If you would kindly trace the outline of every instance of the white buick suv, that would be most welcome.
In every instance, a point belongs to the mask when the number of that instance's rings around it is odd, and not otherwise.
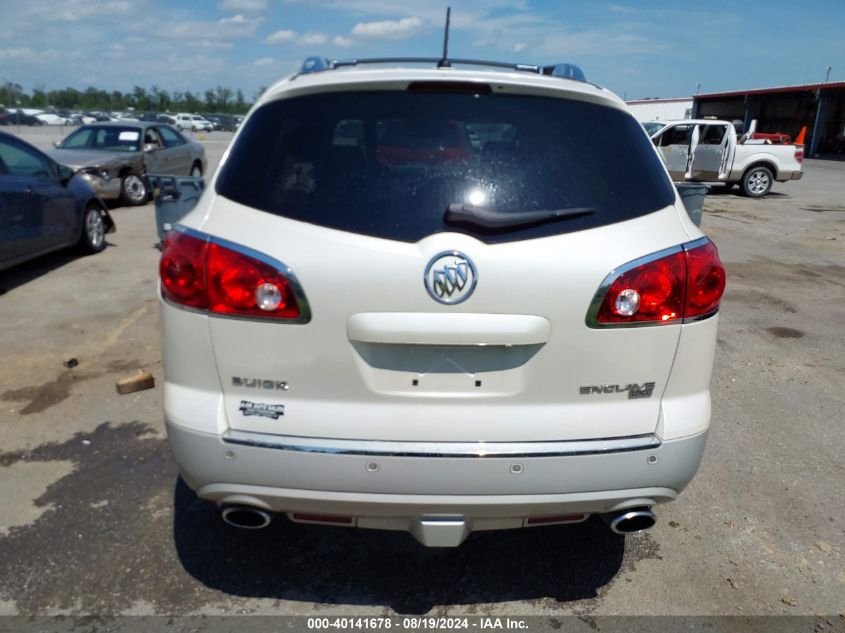
[[[470,63],[330,62],[312,59],[297,73],[268,89],[247,116],[197,206],[166,238],[160,264],[166,423],[174,455],[184,480],[200,497],[218,503],[228,524],[261,528],[278,512],[297,522],[407,531],[428,546],[458,546],[472,531],[573,523],[599,513],[620,534],[653,526],[653,506],[675,499],[697,472],[710,422],[710,378],[725,274],[713,243],[691,222],[651,141],[617,95],[583,80],[577,68]]]

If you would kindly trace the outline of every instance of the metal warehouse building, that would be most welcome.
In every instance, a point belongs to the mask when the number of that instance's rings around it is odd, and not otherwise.
[[[784,132],[795,138],[803,126],[807,127],[807,135],[805,142],[808,156],[845,157],[845,82],[832,82],[695,95],[692,111],[692,118],[713,117],[734,121],[742,121],[746,130],[753,119],[758,119],[757,132]]]
[[[640,122],[659,121],[669,121],[690,118],[693,102],[691,97],[684,98],[656,98],[625,101],[631,111]]]

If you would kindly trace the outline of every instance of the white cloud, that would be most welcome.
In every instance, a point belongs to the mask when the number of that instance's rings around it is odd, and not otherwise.
[[[104,53],[106,57],[117,60],[124,59],[126,56],[126,52],[125,48],[122,44],[118,43],[114,43],[109,47],[108,51]]]
[[[408,38],[420,30],[425,24],[425,19],[415,16],[394,20],[390,20],[371,22],[362,22],[355,25],[351,32],[354,35],[366,39],[376,39],[399,40]]]
[[[322,45],[328,42],[328,38],[325,34],[317,32],[307,32],[300,37],[297,43],[303,46],[317,46]]]
[[[30,63],[51,64],[63,57],[60,52],[52,49],[34,51],[32,48],[16,48],[0,49],[0,62],[17,62]]]
[[[95,9],[99,14],[121,15],[128,14],[132,8],[131,3],[125,0],[116,0],[114,1],[104,3]]]
[[[216,21],[192,21],[172,22],[160,31],[159,35],[173,40],[191,42],[202,41],[226,43],[230,43],[235,40],[251,37],[263,21],[263,18],[246,18],[241,14],[227,18],[222,18]]]
[[[348,48],[357,44],[353,39],[340,36],[335,36],[332,40],[332,45],[344,48]]]
[[[520,42],[513,45],[513,51],[517,53],[522,51],[523,50],[527,47],[527,43]]]
[[[128,15],[134,8],[128,0],[112,0],[100,3],[90,2],[83,0],[67,0],[59,3],[49,0],[28,0],[15,7],[15,18],[25,17],[31,17],[43,22],[80,22],[84,20],[90,20],[102,17]]]
[[[504,36],[517,36],[522,33],[533,38],[539,30],[555,31],[561,26],[540,15],[529,13],[513,14],[492,16],[472,14],[453,16],[451,24],[453,28],[466,30],[491,35],[497,40]]]
[[[266,38],[265,38],[264,42],[268,44],[273,44],[288,43],[296,40],[298,36],[298,32],[291,30],[280,30],[275,32]]]
[[[228,11],[240,11],[255,12],[264,10],[267,6],[267,0],[222,0],[219,6],[221,10]]]
[[[212,40],[198,40],[186,43],[190,47],[196,48],[219,49],[233,49],[233,42],[224,42]]]
[[[602,30],[571,32],[560,30],[545,36],[532,49],[544,56],[565,59],[576,59],[581,56],[594,55],[607,55],[612,56],[648,53],[659,51],[665,47],[664,43],[651,37]]]
[[[623,5],[616,4],[612,4],[608,7],[612,12],[624,14],[633,14],[639,12],[636,8]]]
[[[272,64],[274,61],[274,59],[269,57],[264,57],[259,59],[258,59],[254,62],[253,66],[263,66]]]

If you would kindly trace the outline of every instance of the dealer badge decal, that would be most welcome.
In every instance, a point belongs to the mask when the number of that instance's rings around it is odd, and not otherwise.
[[[241,400],[239,410],[244,416],[258,416],[271,418],[275,420],[284,415],[284,404],[257,403]]]

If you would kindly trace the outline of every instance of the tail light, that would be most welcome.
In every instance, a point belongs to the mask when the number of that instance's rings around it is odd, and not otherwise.
[[[803,163],[804,153],[804,149],[803,145],[795,147],[794,156],[795,160],[799,163]]]
[[[176,229],[166,236],[159,267],[162,297],[175,304],[216,314],[239,317],[277,319],[302,323],[309,321],[306,302],[293,273],[283,264],[243,247],[188,229]]]
[[[698,240],[635,260],[613,272],[605,279],[595,297],[587,317],[587,324],[592,327],[613,327],[637,325],[655,325],[703,319],[717,312],[725,286],[725,271],[719,259],[716,247],[706,237]]]

